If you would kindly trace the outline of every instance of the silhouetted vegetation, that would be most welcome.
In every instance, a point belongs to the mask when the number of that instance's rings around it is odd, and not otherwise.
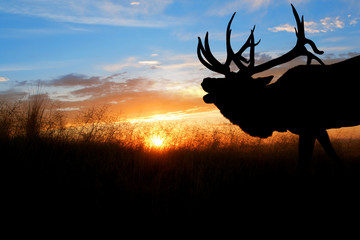
[[[183,217],[214,217],[235,215],[239,218],[269,213],[274,214],[301,214],[303,209],[311,208],[326,211],[328,206],[335,210],[340,202],[350,204],[356,202],[360,167],[358,146],[360,141],[356,139],[334,141],[335,147],[340,150],[339,154],[345,161],[345,169],[341,173],[320,148],[316,147],[311,174],[305,178],[299,178],[296,171],[297,163],[297,139],[290,135],[282,134],[268,140],[263,140],[256,138],[244,138],[239,129],[232,126],[213,126],[211,130],[184,124],[167,125],[163,123],[130,123],[126,121],[116,123],[104,107],[88,109],[79,113],[76,124],[66,125],[64,112],[53,109],[37,96],[26,103],[1,103],[0,107],[2,175],[5,179],[5,192],[6,206],[11,215],[44,214],[52,217],[67,213],[108,214],[123,218],[148,218],[168,216]],[[147,138],[154,133],[161,135],[165,139],[163,148],[152,147]]]

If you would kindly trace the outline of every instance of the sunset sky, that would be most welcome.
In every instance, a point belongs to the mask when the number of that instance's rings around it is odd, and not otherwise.
[[[210,45],[215,56],[222,60],[226,58],[225,39],[226,26],[233,12],[237,12],[232,27],[232,44],[234,49],[241,47],[249,34],[252,27],[256,24],[255,39],[262,39],[256,50],[256,59],[260,62],[287,52],[294,46],[296,39],[294,32],[295,21],[289,2],[293,3],[300,15],[304,15],[307,37],[313,40],[325,54],[321,56],[325,63],[335,62],[360,54],[360,1],[356,0],[223,0],[219,1],[211,0],[198,1],[188,0],[6,0],[0,0],[0,98],[10,100],[22,99],[40,80],[43,92],[59,104],[61,110],[72,111],[95,105],[108,104],[112,110],[131,118],[148,118],[165,119],[220,116],[214,106],[205,104],[202,99],[204,93],[200,85],[203,78],[214,74],[201,65],[196,56],[197,36],[204,37],[209,30]],[[301,58],[281,68],[272,70],[276,76],[293,65],[305,62]]]

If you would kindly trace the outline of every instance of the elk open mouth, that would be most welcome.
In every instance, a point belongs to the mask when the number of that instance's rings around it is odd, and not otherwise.
[[[205,78],[201,84],[202,87],[205,92],[207,92],[207,94],[203,96],[203,101],[206,103],[214,103],[214,94],[209,92],[213,92],[211,86],[211,80],[210,78],[206,78],[206,80]]]
[[[212,94],[207,94],[203,96],[203,98],[204,102],[210,104],[210,103],[214,103],[214,95]]]

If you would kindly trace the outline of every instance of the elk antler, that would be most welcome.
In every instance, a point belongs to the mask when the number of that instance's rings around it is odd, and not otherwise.
[[[254,37],[253,33],[255,29],[255,25],[253,28],[246,42],[245,43],[236,54],[233,51],[231,47],[230,41],[231,29],[230,29],[232,18],[228,25],[227,32],[227,36],[226,40],[227,40],[226,46],[227,44],[227,49],[228,55],[233,61],[241,71],[248,71],[254,67],[254,62],[255,64],[254,57],[254,51],[255,47],[259,44],[261,40],[260,40],[256,43],[254,43]],[[241,54],[249,47],[250,47],[250,60],[245,59]],[[247,68],[242,62],[249,64]],[[234,13],[233,18],[235,14],[236,13]]]
[[[208,32],[206,33],[204,42],[205,44],[205,49],[203,45],[200,37],[198,37],[198,41],[197,54],[199,59],[201,63],[209,69],[216,72],[226,75],[230,73],[230,68],[229,66],[232,60],[233,53],[231,47],[230,42],[230,38],[231,30],[229,30],[232,21],[236,13],[234,13],[230,21],[229,22],[226,36],[227,50],[227,58],[225,63],[221,64],[212,54],[209,46],[208,37]],[[202,56],[203,54],[207,61],[206,62]],[[241,58],[243,58],[242,55]]]
[[[260,65],[254,67],[253,74],[261,72],[269,69],[273,67],[290,61],[299,56],[307,56],[307,64],[309,65],[312,59],[317,60],[321,65],[325,65],[322,60],[306,49],[305,44],[309,44],[315,53],[319,54],[323,54],[324,52],[318,49],[313,41],[305,37],[304,19],[302,15],[301,22],[297,12],[293,5],[291,4],[294,16],[296,20],[297,26],[297,30],[295,27],[295,31],[297,38],[297,42],[294,48],[287,53],[275,59],[269,61]]]
[[[229,22],[227,27],[226,38],[227,58],[224,64],[221,64],[212,54],[209,46],[208,37],[208,32],[206,33],[204,43],[205,49],[203,45],[200,37],[198,37],[198,41],[197,54],[199,59],[201,63],[209,69],[216,72],[226,75],[230,73],[230,64],[232,60],[240,70],[246,71],[247,67],[241,62],[249,63],[250,61],[250,65],[254,65],[254,61],[248,60],[242,56],[242,53],[249,47],[253,48],[261,42],[253,44],[254,40],[253,34],[255,27],[251,30],[251,34],[245,43],[236,54],[234,53],[230,43],[231,35],[231,30],[230,28],[236,12],[232,16]],[[202,56],[203,54],[207,61],[206,62]]]
[[[245,73],[252,75],[269,69],[273,67],[290,61],[299,56],[307,56],[307,64],[310,64],[312,59],[314,59],[324,66],[324,63],[316,56],[306,49],[305,45],[308,43],[316,54],[323,54],[324,52],[318,49],[313,41],[305,37],[305,29],[303,15],[300,21],[298,13],[292,4],[291,4],[293,12],[297,25],[297,30],[295,27],[295,31],[297,38],[297,42],[293,49],[281,56],[275,59],[273,59],[265,63],[255,66],[255,48],[260,42],[255,43],[254,38],[255,25],[247,40],[237,53],[234,53],[230,43],[231,33],[230,27],[236,12],[232,16],[228,24],[226,34],[226,38],[227,58],[224,64],[220,63],[211,53],[208,40],[208,31],[206,34],[204,44],[205,42],[205,49],[199,36],[198,39],[197,55],[201,63],[209,69],[216,72],[226,75],[230,74],[230,64],[232,60],[239,69],[239,72]],[[250,48],[250,60],[248,60],[242,56],[243,52],[248,48]],[[204,55],[205,59],[201,56]],[[244,63],[248,64],[247,67]]]

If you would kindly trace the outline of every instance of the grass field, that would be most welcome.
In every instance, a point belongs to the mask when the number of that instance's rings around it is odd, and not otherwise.
[[[24,121],[33,127],[31,131],[17,126],[20,122],[6,120],[11,114],[2,116],[2,123],[8,130],[2,132],[0,149],[2,162],[2,174],[5,178],[3,195],[8,203],[3,205],[15,216],[30,214],[44,214],[53,216],[78,213],[107,214],[121,218],[153,218],[157,217],[214,218],[233,216],[240,218],[251,216],[287,214],[294,216],[307,213],[308,211],[331,214],[335,211],[340,212],[355,211],[358,205],[358,184],[360,180],[360,139],[335,139],[333,143],[340,156],[344,161],[345,167],[341,172],[317,144],[308,177],[297,176],[297,137],[289,134],[277,134],[273,137],[265,140],[244,137],[240,130],[230,125],[208,127],[182,125],[178,123],[168,126],[160,123],[148,125],[144,123],[131,124],[127,122],[112,124],[90,121],[85,125],[63,128],[58,123],[52,130],[41,126],[36,130],[37,124]],[[154,136],[160,139],[154,141]]]

